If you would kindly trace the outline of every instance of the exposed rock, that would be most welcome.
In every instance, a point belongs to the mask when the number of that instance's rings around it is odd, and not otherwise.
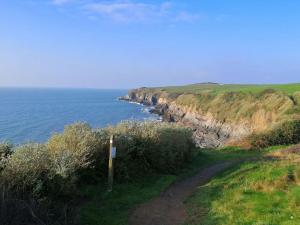
[[[204,148],[213,148],[217,147],[222,146],[228,142],[234,140],[238,140],[250,134],[251,131],[246,126],[242,125],[225,123],[225,121],[218,121],[214,119],[212,115],[202,115],[192,109],[187,108],[176,104],[172,99],[168,99],[156,93],[153,93],[145,88],[141,88],[130,91],[127,96],[120,99],[123,100],[141,103],[141,104],[155,106],[150,112],[161,115],[163,120],[167,122],[175,122],[183,125],[193,129],[194,133],[194,138],[195,142],[199,147]]]

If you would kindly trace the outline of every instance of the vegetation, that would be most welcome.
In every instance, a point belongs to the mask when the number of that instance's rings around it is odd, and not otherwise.
[[[89,125],[80,123],[69,126],[67,126],[62,134],[54,134],[50,139],[47,145],[48,151],[49,156],[53,164],[54,173],[64,178],[69,177],[76,173],[76,171],[94,166],[96,155],[102,153],[96,151],[102,151],[98,148],[104,147],[105,143],[101,143],[101,138],[97,139],[97,134],[93,131]]]
[[[130,212],[138,205],[147,201],[148,201],[157,196],[172,183],[176,180],[176,175],[160,175],[152,175],[139,178],[133,181],[121,183],[115,183],[114,187],[112,192],[107,192],[107,187],[104,183],[85,187],[82,191],[83,195],[90,200],[85,204],[84,204],[80,210],[80,224],[89,225],[127,225]]]
[[[0,143],[0,171],[3,170],[6,165],[7,162],[9,158],[12,153],[12,145],[8,143]]]
[[[294,151],[281,151],[271,155],[273,159],[269,157],[262,160],[247,162],[233,168],[228,171],[221,174],[210,182],[210,183],[199,188],[195,194],[188,199],[187,204],[189,211],[189,218],[188,225],[205,224],[220,224],[224,225],[243,224],[284,224],[295,225],[300,223],[300,213],[299,209],[300,199],[300,191],[299,180],[300,176],[299,155],[299,147]],[[280,152],[280,157],[277,156]]]
[[[251,136],[239,141],[249,146],[249,139],[255,147],[263,147],[280,144],[292,144],[298,142],[297,137],[287,137],[282,134],[288,130],[297,136],[297,125],[300,120],[300,84],[262,85],[237,85],[227,84],[223,85],[211,83],[204,83],[184,86],[155,88],[143,88],[135,90],[137,95],[149,99],[153,96],[157,98],[163,98],[164,102],[174,103],[184,111],[197,113],[203,117],[209,119],[213,118],[219,122],[234,126],[237,125],[246,131],[242,135],[248,133]],[[277,136],[275,141],[275,137],[271,139],[273,135]],[[252,133],[255,137],[251,137]]]
[[[168,93],[187,94],[213,93],[216,94],[230,92],[256,93],[262,92],[263,91],[267,89],[273,89],[273,90],[282,92],[289,95],[293,95],[295,92],[299,92],[300,90],[300,83],[286,84],[267,84],[261,85],[253,84],[249,85],[237,84],[226,84],[222,85],[213,83],[202,83],[198,84],[195,84],[183,86],[166,87],[158,88],[154,88],[153,90],[167,91]]]
[[[1,209],[0,220],[4,225],[25,224],[49,224],[54,225],[71,224],[100,225],[126,225],[131,211],[138,205],[149,200],[158,195],[174,181],[193,175],[203,167],[213,163],[230,159],[256,157],[257,161],[245,163],[214,179],[209,185],[202,187],[188,202],[190,216],[187,224],[252,224],[257,217],[264,224],[284,224],[284,220],[297,224],[300,217],[296,208],[298,199],[298,185],[300,178],[300,169],[295,161],[298,157],[287,157],[283,160],[273,161],[266,161],[258,160],[258,156],[275,151],[274,147],[258,151],[229,147],[219,149],[199,150],[194,148],[191,139],[192,134],[190,130],[174,125],[151,122],[144,123],[130,122],[124,122],[116,126],[94,130],[86,124],[79,123],[66,127],[63,133],[54,135],[46,144],[28,144],[14,148],[6,143],[0,144],[1,157],[0,188],[1,193],[0,204]],[[106,178],[108,140],[111,134],[115,136],[115,140],[118,150],[115,167],[116,178],[113,192],[107,192]],[[269,212],[265,207],[273,207]]]
[[[181,95],[174,101],[179,105],[189,107],[191,107],[198,112],[203,115],[210,113],[217,119],[220,121],[225,121],[231,123],[239,123],[248,122],[254,128],[252,129],[263,130],[272,123],[276,123],[284,119],[293,118],[294,115],[290,112],[287,117],[287,111],[291,111],[294,107],[293,101],[287,96],[281,93],[270,90],[266,90],[260,93],[228,92],[215,95],[210,94],[186,95]]]
[[[113,191],[109,193],[105,191],[107,187],[102,183],[85,187],[82,190],[83,195],[91,200],[82,206],[81,210],[81,224],[90,225],[127,225],[129,216],[131,211],[140,204],[148,201],[157,196],[172,183],[177,180],[183,179],[196,173],[202,168],[211,164],[221,161],[239,158],[247,158],[260,155],[264,151],[248,151],[238,148],[226,147],[228,148],[204,150],[195,149],[192,160],[180,173],[174,174],[154,174],[136,179],[129,182],[117,182],[114,186]]]
[[[251,137],[252,141],[252,146],[256,147],[257,148],[263,148],[271,146],[278,145],[296,144],[300,142],[300,121],[296,120],[298,121],[289,121],[284,123],[272,130],[268,132],[260,134],[256,134]]]
[[[230,85],[202,84],[178,88],[149,89],[154,93],[171,99],[180,105],[192,108],[204,114],[210,113],[223,122],[242,122],[255,128],[256,134],[250,137],[253,149],[260,149],[260,151],[229,147],[220,149],[200,150],[195,148],[192,139],[192,131],[174,124],[147,122],[142,123],[131,121],[121,123],[116,126],[93,130],[87,123],[77,123],[66,127],[63,133],[54,134],[45,144],[31,143],[15,147],[7,143],[0,143],[0,220],[3,225],[38,224],[51,225],[75,224],[79,221],[85,225],[127,225],[130,211],[138,205],[158,195],[174,181],[193,175],[201,168],[215,162],[237,158],[257,157],[274,150],[274,145],[288,145],[300,142],[300,98],[299,85],[274,85],[272,90],[262,86],[241,85],[232,87],[231,91],[226,90]],[[190,217],[189,225],[196,224],[253,224],[258,221],[262,224],[299,224],[300,214],[297,210],[299,194],[300,170],[297,165],[298,155],[293,153],[279,160],[259,160],[245,163],[214,179],[209,185],[202,187],[188,202]],[[118,150],[115,167],[115,183],[113,192],[106,192],[108,149],[110,135],[114,135],[116,146]]]
[[[124,122],[117,126],[96,130],[92,130],[90,126],[84,123],[78,123],[66,127],[63,133],[53,135],[47,144],[28,144],[16,147],[12,152],[12,146],[5,144],[0,144],[1,168],[0,173],[1,209],[0,220],[4,225],[21,223],[28,224],[73,224],[77,219],[74,215],[74,207],[82,197],[80,190],[89,185],[98,183],[103,184],[106,180],[109,136],[114,133],[118,151],[115,171],[116,181],[120,183],[132,181],[154,175],[163,177],[163,173],[176,174],[191,160],[193,146],[191,130],[174,125],[151,122],[140,123],[134,122]],[[162,185],[171,181],[162,179]],[[101,195],[107,193],[103,187]]]
[[[300,94],[300,84],[272,85],[230,85],[208,84],[197,84],[193,85],[174,87],[150,88],[141,88],[136,91],[141,95],[152,94],[175,102],[179,106],[187,107],[203,115],[210,114],[220,121],[224,121],[232,123],[243,123],[247,122],[252,125],[255,124],[254,129],[265,130],[268,126],[280,123],[289,119],[299,119],[300,105],[299,106]],[[260,123],[262,127],[259,126]]]
[[[187,162],[191,160],[193,144],[192,139],[192,131],[174,124],[172,125],[163,123],[149,122],[144,123],[132,122],[124,122],[115,127],[109,128],[106,131],[111,134],[114,134],[116,138],[116,146],[118,150],[118,154],[116,159],[120,163],[116,164],[115,170],[118,179],[129,179],[133,177],[142,175],[143,176],[148,173],[156,172],[161,173],[176,173],[184,167]]]

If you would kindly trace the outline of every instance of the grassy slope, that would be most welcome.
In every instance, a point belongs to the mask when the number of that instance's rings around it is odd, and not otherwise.
[[[250,162],[237,166],[226,172],[221,174],[206,185],[199,188],[197,192],[187,201],[190,216],[187,225],[196,225],[200,224],[215,225],[254,224],[283,225],[287,224],[292,225],[300,224],[300,166],[298,162],[299,156],[292,156],[290,154],[288,159],[284,159]]]
[[[180,93],[178,94],[186,93],[197,94],[210,92],[211,93],[220,94],[218,93],[233,92],[248,92],[257,93],[262,91],[266,89],[274,89],[274,90],[283,92],[283,93],[291,95],[298,91],[300,91],[300,83],[296,83],[292,84],[276,84],[254,85],[248,85],[228,84],[221,85],[213,84],[197,84],[182,86],[155,88],[158,90],[164,90],[170,93]]]
[[[157,196],[172,183],[176,180],[181,179],[192,175],[198,171],[203,167],[216,162],[236,158],[246,157],[258,155],[258,152],[254,151],[246,151],[235,148],[225,148],[227,149],[205,151],[197,152],[193,158],[193,160],[188,168],[180,174],[176,175],[169,174],[163,175],[153,175],[133,182],[122,184],[115,184],[114,189],[111,193],[105,192],[106,185],[89,186],[82,191],[88,200],[86,204],[83,205],[80,211],[81,223],[83,225],[124,225],[128,224],[128,218],[130,213],[137,205],[147,201]]]
[[[227,84],[223,85],[215,84],[198,84],[182,86],[141,89],[140,91],[144,93],[154,93],[175,102],[179,105],[196,111],[203,115],[213,115],[214,118],[220,121],[226,121],[227,123],[246,124],[251,125],[251,129],[255,132],[262,132],[266,130],[271,129],[285,121],[290,120],[296,120],[300,119],[300,83],[298,84],[254,85],[239,85]]]

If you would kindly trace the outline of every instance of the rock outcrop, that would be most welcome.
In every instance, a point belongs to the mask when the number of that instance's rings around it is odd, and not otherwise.
[[[202,115],[194,109],[177,104],[175,100],[169,97],[165,97],[163,93],[153,93],[146,88],[141,88],[130,91],[127,96],[122,97],[119,99],[123,100],[140,103],[141,104],[155,107],[151,111],[151,112],[162,116],[163,121],[170,122],[175,122],[187,127],[191,128],[194,132],[194,138],[195,142],[199,147],[204,148],[213,148],[217,147],[222,146],[229,142],[238,140],[247,136],[252,132],[245,126],[236,124],[229,124],[224,121],[219,121],[214,118],[211,114]]]

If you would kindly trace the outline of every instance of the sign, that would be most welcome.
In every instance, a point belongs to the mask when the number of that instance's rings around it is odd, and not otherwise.
[[[111,158],[116,158],[116,150],[117,152],[116,147],[112,147],[111,156]]]

